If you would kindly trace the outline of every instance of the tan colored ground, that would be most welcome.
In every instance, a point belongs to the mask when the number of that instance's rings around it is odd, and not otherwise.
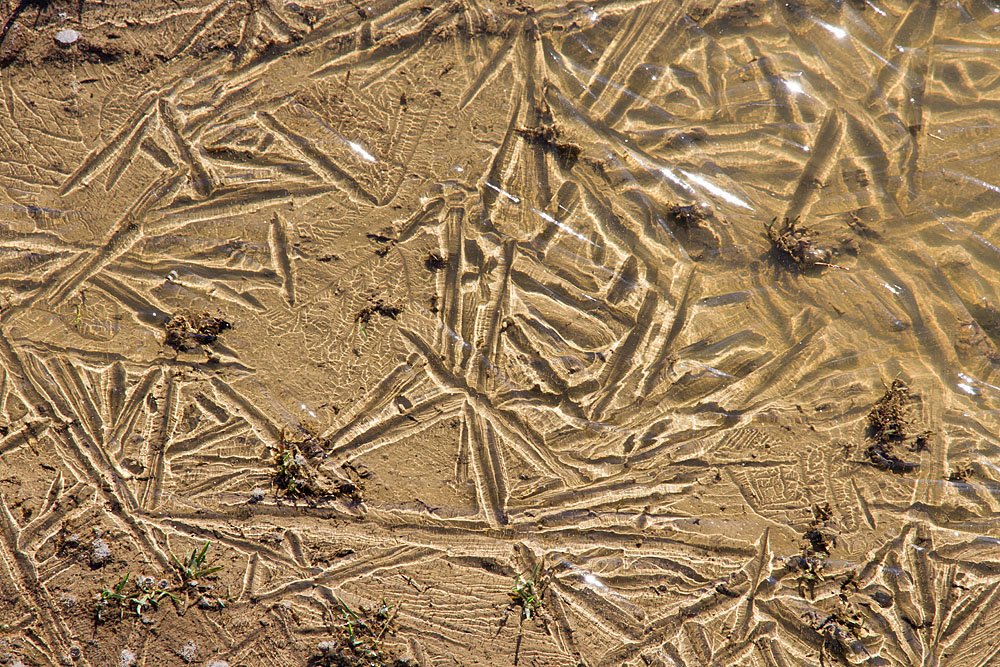
[[[985,2],[537,2],[366,2],[37,0],[0,6],[0,665],[168,665],[605,665],[994,664],[1000,650],[996,516],[1000,510],[1000,230],[999,15]]]

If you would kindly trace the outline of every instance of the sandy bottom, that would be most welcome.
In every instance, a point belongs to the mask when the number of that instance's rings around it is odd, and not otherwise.
[[[0,7],[0,660],[4,665],[410,666],[991,665],[1000,653],[1000,350],[1000,13],[986,1],[614,2],[219,0],[5,0]]]

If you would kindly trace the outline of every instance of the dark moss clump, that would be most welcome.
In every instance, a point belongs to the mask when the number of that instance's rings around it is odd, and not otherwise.
[[[195,349],[202,345],[210,345],[216,342],[221,332],[233,327],[227,320],[212,316],[206,312],[193,313],[189,311],[180,311],[171,318],[164,326],[166,331],[165,344],[180,352]]]

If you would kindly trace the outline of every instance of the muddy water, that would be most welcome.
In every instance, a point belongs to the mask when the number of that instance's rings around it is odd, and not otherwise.
[[[12,664],[390,665],[601,665],[990,664],[997,652],[1000,362],[1000,161],[1000,12],[989,2],[541,2],[179,2],[7,4],[0,47],[0,493],[0,652]]]

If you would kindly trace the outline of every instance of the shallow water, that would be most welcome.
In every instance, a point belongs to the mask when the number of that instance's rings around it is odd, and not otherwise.
[[[329,640],[356,664],[609,665],[992,664],[997,653],[1000,363],[1000,159],[1000,9],[988,2],[513,2],[75,3],[6,6],[0,52],[0,422],[1,653],[26,664],[57,664],[78,648],[78,663],[281,665],[334,664],[316,644]],[[108,603],[97,623],[93,598],[128,575],[164,578],[180,600],[138,613],[133,603]],[[380,657],[367,659],[346,643],[364,610],[393,609],[377,641]],[[187,583],[177,561],[209,541],[208,564],[224,568]],[[893,400],[900,411],[888,426],[872,416]],[[510,594],[534,581],[541,605]],[[81,33],[70,46],[54,40],[63,28]]]

